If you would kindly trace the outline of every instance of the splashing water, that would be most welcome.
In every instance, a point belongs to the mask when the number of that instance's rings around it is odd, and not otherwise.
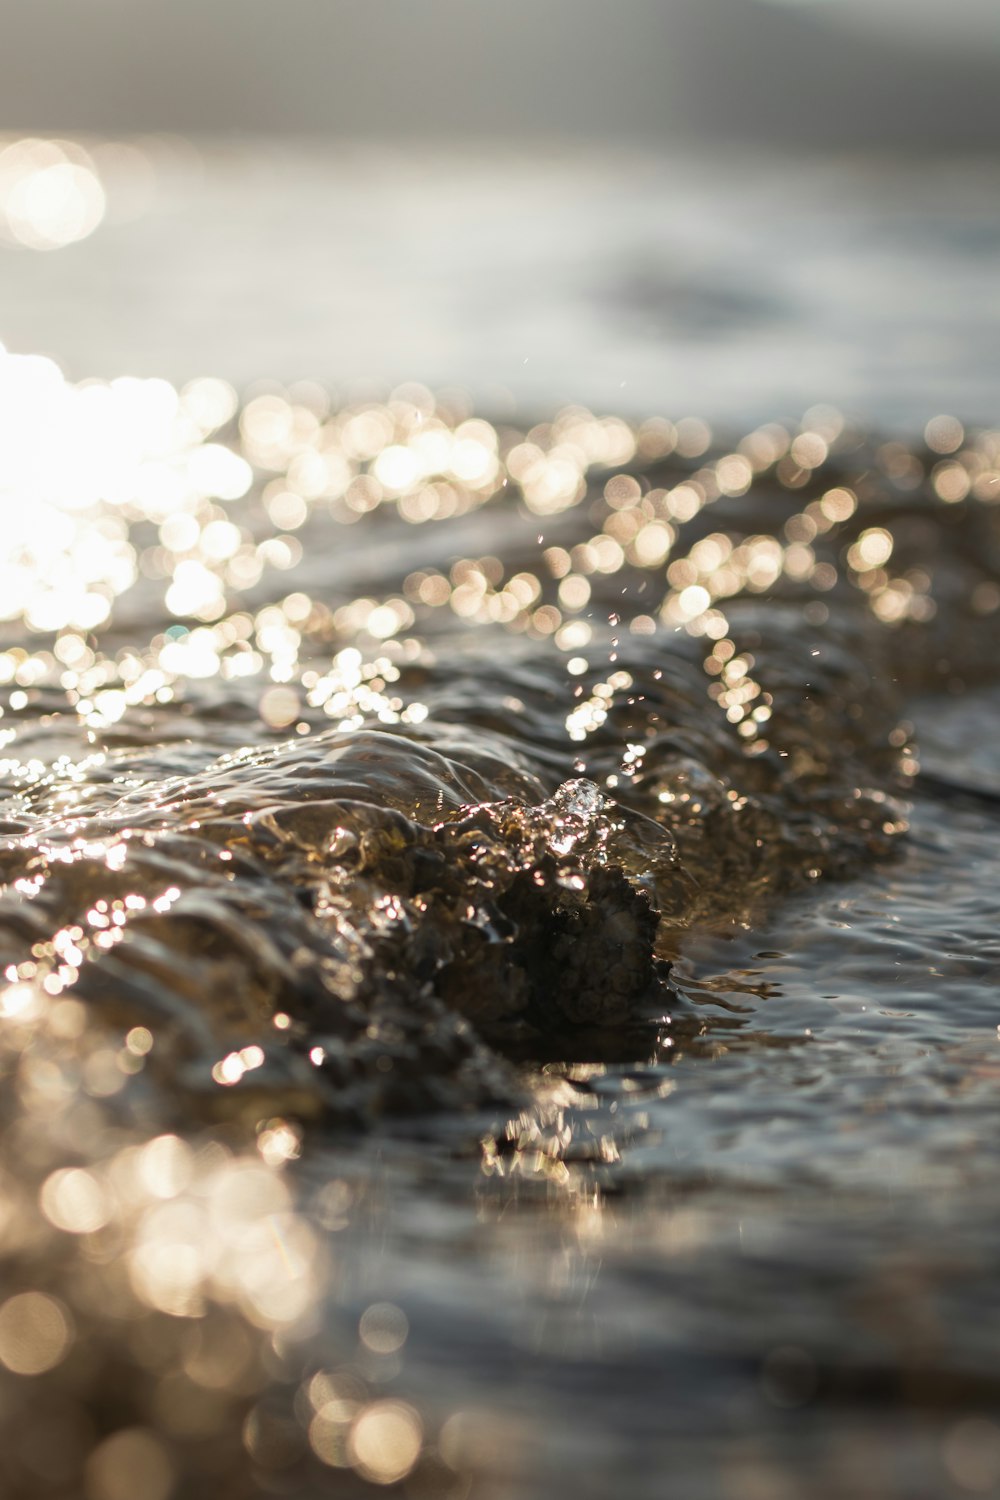
[[[666,1464],[687,1495],[782,1493],[809,1472],[820,1495],[982,1492],[1000,1473],[996,1359],[984,1316],[994,1300],[995,995],[996,615],[1000,605],[1000,436],[939,417],[914,447],[866,438],[825,407],[721,446],[701,422],[627,424],[574,408],[526,431],[495,427],[414,387],[338,410],[314,386],[259,395],[241,408],[221,381],[68,384],[49,362],[0,357],[0,492],[5,510],[0,933],[5,1299],[0,1309],[5,1494],[359,1494],[394,1483],[417,1495],[662,1494]],[[868,1455],[890,1443],[896,1455],[874,1479]]]

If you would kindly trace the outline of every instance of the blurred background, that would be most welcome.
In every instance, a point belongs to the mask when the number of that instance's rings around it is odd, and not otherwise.
[[[413,380],[463,389],[487,413],[530,415],[569,401],[631,414],[695,412],[732,427],[831,401],[878,425],[912,431],[941,409],[989,423],[1000,405],[1000,112],[996,100],[1000,7],[992,0],[625,0],[613,7],[584,0],[229,0],[3,0],[0,63],[0,340],[10,352],[51,355],[71,378],[155,375],[177,382],[211,373],[235,384],[313,379],[341,391]]]

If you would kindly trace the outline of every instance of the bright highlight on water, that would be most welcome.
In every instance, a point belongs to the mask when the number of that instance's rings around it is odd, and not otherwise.
[[[830,406],[733,437],[690,415],[633,422],[572,406],[523,431],[414,384],[338,407],[317,384],[259,391],[243,404],[223,380],[69,382],[51,360],[0,356],[3,802],[0,813],[5,1298],[0,1309],[4,1483],[11,1493],[92,1495],[359,1494],[399,1484],[409,1496],[603,1495],[609,1474],[589,1462],[586,1428],[601,1432],[630,1495],[658,1495],[664,1453],[686,1452],[685,1494],[758,1494],[822,1472],[816,1493],[882,1493],[857,1467],[889,1425],[897,1434],[886,1493],[910,1471],[935,1475],[925,1493],[986,1492],[1000,1471],[995,1354],[986,1331],[993,1290],[997,1038],[994,844],[1000,434],[938,415],[914,445],[862,433]]]

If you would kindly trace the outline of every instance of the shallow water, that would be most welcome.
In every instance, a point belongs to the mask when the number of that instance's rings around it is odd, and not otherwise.
[[[410,1496],[927,1495],[987,1493],[1000,1482],[996,1313],[996,875],[1000,438],[939,419],[912,448],[855,432],[829,407],[723,444],[701,422],[629,424],[574,408],[526,433],[489,423],[415,388],[334,410],[315,386],[260,394],[240,411],[222,382],[67,385],[52,365],[7,359],[4,491],[12,537],[4,575],[2,896],[5,1250],[8,1292],[0,1313],[4,1492],[37,1495],[360,1494],[396,1482]]]

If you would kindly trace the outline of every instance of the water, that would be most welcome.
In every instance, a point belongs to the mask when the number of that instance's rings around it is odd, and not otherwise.
[[[795,420],[814,402],[832,402],[872,425],[914,435],[942,409],[987,426],[995,421],[1000,392],[995,271],[1000,232],[998,166],[994,157],[794,154],[743,148],[695,152],[676,143],[624,149],[568,139],[517,145],[278,144],[263,137],[249,142],[89,142],[90,161],[105,190],[100,227],[53,256],[6,245],[0,184],[0,340],[13,350],[52,353],[77,379],[126,373],[184,382],[207,371],[243,387],[263,379],[293,382],[308,376],[346,396],[365,377],[385,389],[416,377],[436,388],[459,386],[491,415],[547,416],[567,401],[638,418],[653,412],[695,413],[737,433],[756,421]],[[63,222],[42,190],[35,194],[39,223],[11,225],[31,243],[82,235],[93,223],[94,182]]]
[[[69,386],[50,363],[4,360],[9,551],[4,578],[2,896],[5,1300],[0,1310],[4,1493],[31,1495],[364,1494],[394,1483],[409,1496],[907,1495],[986,1493],[1000,1482],[996,1350],[996,881],[999,438],[941,418],[912,446],[866,437],[828,407],[723,444],[699,421],[628,423],[574,408],[527,432],[471,415],[411,384],[386,398],[331,408],[316,385],[261,393],[241,408],[223,381]]]
[[[996,919],[998,509],[993,169],[988,163],[676,162],[604,155],[496,159],[143,145],[138,157],[90,148],[108,194],[106,221],[55,256],[4,248],[3,336],[12,347],[56,350],[75,376],[154,375],[72,385],[50,360],[0,356],[2,871],[0,1470],[5,1495],[74,1497],[402,1494],[435,1497],[962,1496],[1000,1487],[996,1313]],[[417,370],[449,392],[393,383]],[[349,387],[366,368],[385,389]]]

